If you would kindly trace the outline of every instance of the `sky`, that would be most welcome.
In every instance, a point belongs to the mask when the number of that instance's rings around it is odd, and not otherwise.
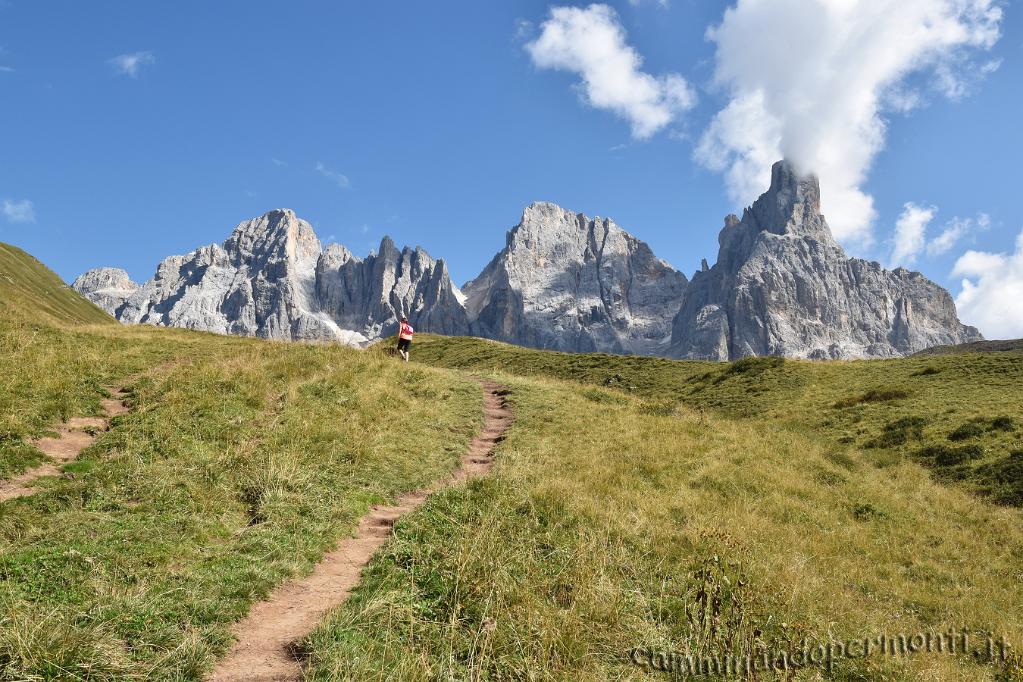
[[[385,234],[445,259],[458,285],[475,276],[501,247],[527,204],[544,199],[578,212],[612,218],[689,276],[715,254],[724,215],[738,213],[768,187],[770,164],[783,156],[821,177],[823,213],[849,255],[918,270],[950,290],[963,318],[991,338],[1023,337],[1023,223],[1019,161],[1023,156],[1023,20],[1016,4],[994,0],[629,0],[608,3],[490,2],[188,1],[162,2],[0,0],[0,239],[28,250],[68,281],[92,266],[122,266],[137,282],[150,278],[161,258],[225,239],[236,224],[274,208],[289,207],[313,225],[322,241],[343,243],[357,254],[368,254]]]

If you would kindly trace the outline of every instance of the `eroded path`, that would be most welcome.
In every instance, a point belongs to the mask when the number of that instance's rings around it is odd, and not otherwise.
[[[502,439],[513,418],[505,397],[509,392],[501,385],[488,381],[481,381],[485,394],[485,428],[473,439],[456,472],[425,489],[402,495],[394,506],[375,506],[360,521],[355,536],[341,541],[336,549],[324,556],[309,577],[284,584],[273,592],[267,600],[254,605],[247,616],[233,628],[237,641],[226,657],[220,661],[210,678],[213,682],[272,681],[296,681],[302,678],[302,665],[294,654],[296,644],[311,631],[329,611],[345,601],[358,581],[362,570],[387,540],[397,519],[420,506],[432,492],[487,473],[493,467],[493,447]]]
[[[125,388],[107,388],[113,397],[100,400],[105,417],[73,417],[59,426],[57,437],[45,437],[31,443],[49,457],[51,461],[31,469],[7,481],[0,482],[0,502],[32,494],[38,490],[30,484],[40,477],[60,475],[60,465],[76,460],[83,449],[95,442],[100,432],[105,431],[110,428],[110,420],[115,416],[127,413],[129,409],[125,403],[128,393]]]

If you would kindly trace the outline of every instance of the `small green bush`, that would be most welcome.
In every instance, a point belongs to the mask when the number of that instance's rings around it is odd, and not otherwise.
[[[876,389],[872,389],[858,396],[853,396],[837,401],[833,406],[837,408],[843,408],[852,407],[858,404],[878,402],[886,402],[905,398],[910,395],[908,391],[901,389],[880,388]]]
[[[1014,417],[1003,415],[992,419],[990,425],[989,430],[1014,431],[1016,427]]]
[[[763,373],[768,370],[782,367],[785,363],[785,359],[777,356],[766,356],[764,357],[748,357],[732,362],[724,371],[719,374],[714,383],[719,383],[733,376],[739,375],[752,376],[756,376]]]
[[[960,441],[975,438],[981,435],[986,431],[982,424],[975,421],[970,421],[959,426],[948,435],[948,440],[953,441]]]
[[[916,456],[921,459],[930,460],[940,466],[953,466],[983,457],[983,448],[975,444],[953,447],[937,444],[924,447],[917,451]]]
[[[857,503],[852,510],[853,515],[857,520],[864,521],[872,519],[885,519],[888,515],[871,504],[869,503]]]
[[[886,423],[880,435],[868,441],[865,446],[869,448],[885,448],[898,446],[907,443],[910,439],[919,440],[922,436],[922,429],[929,421],[926,417],[914,416],[908,416]]]
[[[978,467],[976,472],[979,478],[983,481],[982,490],[1000,504],[1015,506],[1023,506],[1023,450],[1014,450],[1003,459]]]

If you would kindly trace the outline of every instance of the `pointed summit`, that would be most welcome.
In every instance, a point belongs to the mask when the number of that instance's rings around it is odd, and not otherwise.
[[[508,232],[505,246],[476,278],[462,287],[473,334],[527,346],[576,352],[598,351],[649,355],[662,353],[670,340],[670,318],[676,312],[688,279],[652,253],[650,247],[608,219],[572,212],[550,202],[534,202],[524,209],[520,223]]]
[[[784,159],[773,164],[771,175],[771,183],[766,196],[773,196],[779,205],[785,207],[783,211],[798,203],[805,203],[811,212],[820,213],[820,190],[819,181],[816,175],[811,173],[800,173],[792,162]]]
[[[298,217],[292,209],[274,209],[256,218],[238,224],[222,246],[236,266],[253,259],[263,262],[277,258],[291,258],[301,262],[303,270],[308,270],[313,267],[321,249],[321,245],[311,225]]]
[[[820,185],[815,175],[800,172],[791,162],[781,161],[772,165],[771,187],[743,212],[742,220],[729,215],[719,235],[720,252],[715,266],[695,274],[674,322],[670,356],[726,360],[755,355],[779,355],[817,359],[897,356],[935,345],[953,344],[981,338],[976,329],[960,324],[949,292],[918,274],[904,270],[886,271],[877,263],[848,257],[834,239],[821,210]]]

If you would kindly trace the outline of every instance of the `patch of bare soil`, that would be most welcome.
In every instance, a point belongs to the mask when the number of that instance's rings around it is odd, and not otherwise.
[[[125,388],[109,388],[112,398],[106,398],[100,401],[105,417],[73,417],[58,427],[58,436],[41,438],[32,444],[49,457],[51,461],[31,469],[8,481],[0,482],[0,502],[32,494],[36,491],[30,484],[40,477],[60,475],[60,466],[76,459],[83,449],[94,443],[99,433],[109,428],[111,418],[129,411],[125,403],[128,393]]]
[[[297,643],[311,631],[329,611],[345,601],[359,579],[362,570],[390,536],[395,522],[403,515],[419,507],[432,492],[485,474],[493,467],[493,447],[504,437],[513,417],[506,400],[507,389],[491,381],[481,381],[485,394],[485,427],[472,441],[457,470],[451,475],[427,488],[401,496],[394,506],[375,506],[361,519],[355,536],[344,540],[320,561],[310,576],[284,584],[275,590],[267,600],[254,605],[247,616],[234,627],[237,641],[226,657],[219,662],[210,678],[214,682],[235,682],[294,681],[302,679],[302,665]]]

